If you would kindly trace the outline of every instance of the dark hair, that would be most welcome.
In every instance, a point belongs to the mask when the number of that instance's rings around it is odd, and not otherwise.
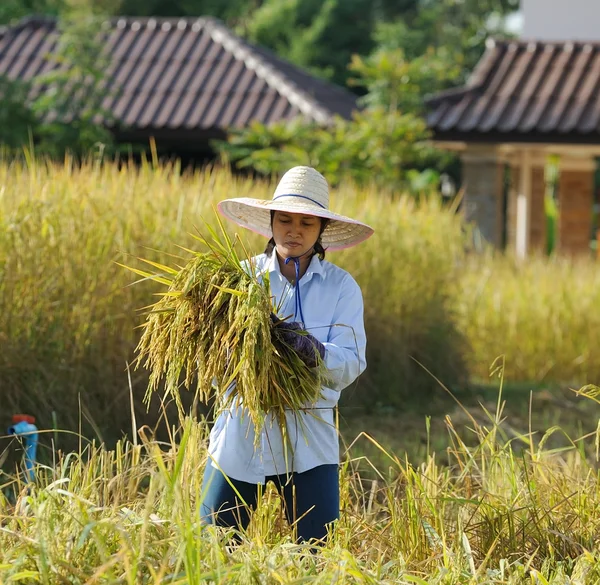
[[[319,218],[321,222],[321,227],[318,239],[314,245],[314,254],[317,254],[322,261],[325,257],[325,249],[322,244],[321,237],[328,224],[330,220],[326,218]],[[273,237],[271,237],[268,242],[264,252],[267,256],[271,256],[276,244]],[[270,223],[272,228],[275,211],[271,210],[270,212],[271,218]]]

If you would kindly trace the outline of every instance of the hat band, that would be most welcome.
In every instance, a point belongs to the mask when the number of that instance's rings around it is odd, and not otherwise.
[[[320,207],[324,209],[327,209],[327,207],[312,199],[308,197],[302,195],[296,194],[284,194],[273,198],[272,201],[274,201],[283,197],[293,197],[302,198],[310,201]]]

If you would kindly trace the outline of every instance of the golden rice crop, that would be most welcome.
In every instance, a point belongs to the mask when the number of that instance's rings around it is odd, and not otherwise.
[[[211,238],[197,237],[209,250],[204,252],[192,252],[192,257],[180,270],[142,259],[161,272],[154,274],[132,268],[136,273],[164,284],[169,288],[150,309],[137,350],[137,365],[144,364],[150,371],[146,402],[164,379],[165,389],[180,404],[180,387],[191,388],[196,380],[195,389],[198,398],[205,403],[213,397],[218,405],[228,408],[241,401],[258,432],[263,427],[265,412],[273,413],[285,432],[285,410],[299,411],[313,404],[320,397],[324,367],[321,361],[316,368],[308,368],[289,345],[282,340],[271,318],[273,308],[268,278],[257,275],[248,254],[242,261],[222,226],[223,239],[210,228]]]

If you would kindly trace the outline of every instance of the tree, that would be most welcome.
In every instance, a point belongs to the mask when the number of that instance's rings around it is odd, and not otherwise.
[[[518,0],[265,0],[260,7],[250,14],[247,24],[239,29],[248,39],[271,49],[281,56],[317,74],[344,85],[348,77],[347,67],[353,54],[364,57],[373,52],[381,55],[387,51],[399,51],[403,62],[412,63],[410,76],[422,78],[421,86],[437,89],[437,83],[430,83],[443,77],[442,86],[462,81],[483,53],[486,36],[491,33],[503,33],[504,16],[518,8]],[[418,68],[426,69],[423,73],[417,73]],[[440,75],[448,68],[448,76]]]
[[[402,49],[377,49],[372,55],[365,57],[354,55],[349,68],[356,76],[349,79],[349,85],[366,89],[368,93],[360,100],[368,107],[384,107],[405,112],[422,113],[424,105],[423,97],[455,83],[462,73],[461,60],[459,56],[453,58],[444,47],[438,49],[429,48],[426,53],[411,60],[407,60],[405,53]]]
[[[251,12],[260,6],[262,0],[133,0],[98,0],[97,4],[104,4],[105,11],[114,15],[171,17],[200,16],[211,16],[221,19],[228,25],[233,27],[238,25],[248,18]]]
[[[257,123],[246,129],[233,131],[227,142],[215,142],[215,146],[227,162],[231,162],[240,168],[251,168],[265,175],[274,175],[294,165],[309,165],[318,168],[327,178],[331,184],[336,184],[345,179],[350,179],[359,184],[376,184],[383,188],[394,189],[410,189],[412,180],[423,179],[418,173],[407,174],[411,169],[425,168],[435,155],[427,143],[428,134],[424,120],[412,114],[403,114],[383,108],[374,108],[361,112],[357,112],[351,122],[338,117],[330,126],[322,127],[298,119],[292,123],[279,123],[267,127]]]
[[[443,48],[450,55],[461,56],[461,65],[465,73],[471,71],[483,52],[486,38],[491,34],[505,34],[504,25],[504,16],[518,9],[519,0],[421,0],[396,19],[385,21],[378,21],[374,36],[378,48],[388,50],[401,49],[409,61],[425,54],[431,49],[437,50]]]
[[[69,19],[60,20],[60,35],[57,49],[50,58],[63,67],[57,68],[45,75],[36,79],[36,85],[43,89],[30,107],[40,122],[37,131],[40,150],[59,157],[67,150],[83,155],[101,145],[103,149],[112,145],[112,136],[106,125],[112,121],[110,113],[102,109],[102,101],[107,97],[104,88],[104,77],[108,62],[102,53],[97,34],[99,21],[93,17],[82,17],[78,12],[72,12]]]
[[[240,30],[250,41],[270,48],[280,56],[321,76],[344,85],[348,76],[347,66],[353,53],[367,54],[374,46],[371,36],[374,21],[371,0],[266,0],[262,6],[253,12],[247,24]]]
[[[0,24],[9,24],[20,19],[33,14],[39,14],[56,15],[62,10],[63,6],[62,0],[2,0],[0,3]]]
[[[17,80],[11,80],[5,76],[0,76],[0,144],[12,150],[16,150],[28,143],[37,126],[37,119],[27,104],[27,97],[31,86]]]
[[[359,77],[348,80],[351,85],[367,88],[367,95],[362,99],[366,106],[385,105],[407,112],[422,113],[425,96],[464,82],[481,56],[489,32],[501,32],[505,15],[516,7],[517,0],[422,0],[412,3],[402,18],[386,22],[378,22],[373,33],[376,49],[368,56],[354,55],[349,69]]]

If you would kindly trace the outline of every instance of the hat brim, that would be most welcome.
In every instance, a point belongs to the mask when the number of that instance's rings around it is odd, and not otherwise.
[[[237,224],[269,238],[272,236],[270,211],[283,211],[325,218],[330,220],[321,238],[322,244],[325,249],[333,251],[345,249],[357,245],[371,236],[374,232],[373,228],[359,221],[337,214],[326,209],[319,209],[313,205],[307,205],[302,202],[295,204],[289,201],[282,202],[249,198],[236,198],[220,201],[217,206],[220,213]]]

